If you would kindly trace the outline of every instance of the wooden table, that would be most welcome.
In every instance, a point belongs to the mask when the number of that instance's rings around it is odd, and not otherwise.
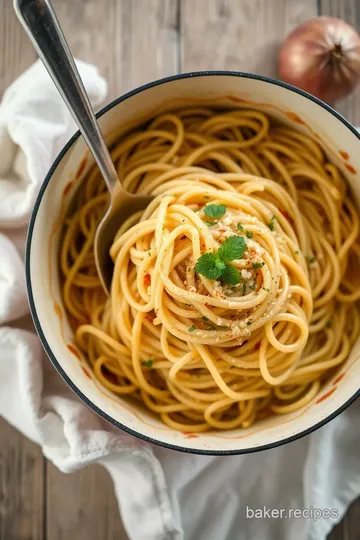
[[[181,71],[208,69],[224,69],[250,71],[271,76],[276,75],[276,57],[279,46],[286,33],[300,22],[317,15],[324,14],[341,17],[360,29],[360,0],[54,0],[54,5],[73,52],[78,58],[95,63],[109,82],[109,100],[144,82]],[[125,540],[126,536],[121,523],[111,481],[104,469],[94,465],[73,475],[64,475],[43,457],[38,447],[27,440],[0,419],[0,540]],[[11,0],[0,0],[0,95],[10,82],[35,60],[35,53],[14,15]],[[333,540],[360,540],[360,502],[351,507],[342,523],[335,528],[329,538]],[[355,124],[360,126],[360,90],[338,105],[339,110]]]

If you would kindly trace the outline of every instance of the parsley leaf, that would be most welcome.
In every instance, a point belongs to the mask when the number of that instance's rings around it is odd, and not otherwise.
[[[274,231],[274,228],[276,217],[274,216],[273,215],[268,225],[269,229],[272,231]]]
[[[242,258],[247,248],[246,242],[244,238],[245,237],[234,235],[225,240],[218,250],[218,257],[224,261],[228,262],[233,260]]]
[[[228,238],[219,248],[217,253],[207,253],[201,256],[197,261],[195,265],[195,269],[197,273],[201,274],[210,279],[221,279],[225,282],[234,285],[240,283],[241,274],[233,265],[225,264],[235,259],[242,258],[247,248],[245,237],[235,235]]]
[[[254,268],[260,268],[264,266],[266,264],[263,262],[261,263],[253,263],[252,266]]]
[[[238,284],[240,281],[240,273],[233,265],[227,264],[226,263],[225,269],[221,276],[221,279],[226,283],[230,283],[228,284],[234,285]]]
[[[215,225],[217,223],[213,221],[207,221],[206,223],[205,221],[205,225],[208,225],[206,226],[211,227]]]
[[[195,265],[195,270],[199,273],[210,279],[217,279],[221,276],[225,269],[225,264],[216,254],[212,253],[206,253],[200,257],[197,261]]]
[[[237,225],[237,229],[239,230],[243,230],[243,226],[239,223]]]
[[[188,328],[188,332],[193,332],[198,329],[197,328],[195,325],[194,325],[192,325],[192,326]]]
[[[153,364],[153,360],[149,359],[151,360],[147,360],[142,362],[142,366],[149,368],[151,368]]]
[[[226,206],[223,204],[215,205],[217,204],[209,204],[205,206],[204,210],[203,210],[205,215],[213,219],[219,218],[225,214],[226,210]]]

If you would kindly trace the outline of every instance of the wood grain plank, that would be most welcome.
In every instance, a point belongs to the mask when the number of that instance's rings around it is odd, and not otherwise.
[[[102,2],[95,0],[78,1],[68,0],[54,0],[53,4],[73,54],[79,59],[96,64],[109,83],[108,101],[137,86],[160,77],[176,73],[179,68],[179,38],[178,15],[178,0],[109,0]]]
[[[223,69],[253,72],[268,76],[276,76],[277,54],[281,42],[289,30],[301,22],[317,14],[317,0],[304,0],[300,3],[296,0],[183,0],[181,12],[182,42],[182,70],[187,71],[206,69]]]
[[[44,459],[39,447],[24,437],[0,417],[0,540],[45,540],[43,535],[44,505]]]
[[[172,0],[127,0],[122,1],[123,25],[119,32],[119,36],[123,41],[123,54],[121,58],[121,69],[120,86],[123,91],[164,76],[179,72],[179,41],[180,37],[179,30],[178,0]]]
[[[70,475],[65,475],[49,462],[47,462],[47,517],[46,540],[67,540],[71,539],[82,540],[126,540],[127,536],[120,520],[118,506],[114,493],[112,481],[106,470],[98,465],[93,465]]]
[[[348,536],[347,535],[346,530],[345,517],[341,522],[334,527],[327,537],[327,540],[349,540]]]
[[[328,536],[327,540],[360,540],[360,497],[350,506],[346,514],[343,519],[333,530]]]
[[[25,33],[17,19],[13,7],[13,3],[8,0],[0,0],[0,96],[14,78],[15,78],[34,62],[36,58],[36,54],[33,48],[29,45],[29,41]]]
[[[107,0],[103,3],[96,0],[77,1],[69,0],[53,0],[53,5],[73,54],[79,59],[96,64],[109,84],[108,101],[137,86],[160,77],[176,73],[179,69],[179,0]],[[18,76],[36,60],[36,54],[14,13],[11,0],[0,0],[0,93]]]
[[[346,21],[360,31],[360,4],[359,0],[319,0],[319,8],[320,14],[337,17]],[[346,99],[336,104],[336,108],[357,127],[360,127],[360,86],[358,86],[356,90]]]
[[[360,540],[360,497],[351,505],[344,519],[345,530],[347,533],[347,538],[345,535],[344,540]]]

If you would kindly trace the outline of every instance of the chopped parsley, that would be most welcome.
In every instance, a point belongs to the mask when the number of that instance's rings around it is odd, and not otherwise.
[[[188,328],[188,332],[193,332],[198,329],[197,328],[195,325],[194,325],[192,325],[192,326]]]
[[[204,199],[210,199],[210,196],[208,195],[204,195]]]
[[[265,287],[262,288],[267,292],[270,292],[270,289]]]
[[[207,253],[201,256],[197,261],[195,265],[196,272],[210,279],[220,279],[226,283],[233,285],[235,285],[240,282],[240,273],[233,265],[227,264],[232,260],[242,258],[247,248],[245,239],[241,236],[234,235],[225,240],[219,248],[217,253]]]
[[[150,359],[142,362],[142,366],[149,368],[151,368],[153,365],[153,360]]]
[[[259,263],[254,263],[252,264],[252,268],[260,268],[264,266],[266,264],[263,262]]]
[[[247,321],[246,324],[248,326],[250,326],[252,324],[251,321]]]
[[[275,222],[276,218],[277,217],[273,216],[272,217],[268,225],[269,229],[272,231],[274,231]]]
[[[315,262],[316,261],[316,257],[314,256],[310,257],[306,257],[306,259],[309,265],[310,264],[311,264]]]
[[[211,227],[215,225],[217,223],[213,221],[208,221],[204,223],[209,227]]]
[[[300,254],[300,252],[301,251],[297,250],[296,249],[295,254],[299,255],[297,254]]]
[[[219,218],[223,216],[225,214],[226,210],[226,206],[223,204],[215,205],[217,204],[209,204],[205,206],[204,210],[204,214],[209,217],[213,219]]]
[[[246,234],[247,238],[251,239],[253,237],[253,233],[250,231],[246,231]]]
[[[246,292],[246,285],[244,282],[242,285],[242,291],[244,295]]]
[[[329,319],[326,323],[326,327],[329,328],[331,328],[332,324],[332,321]]]
[[[237,229],[242,231],[243,230],[243,226],[239,223],[237,225]]]

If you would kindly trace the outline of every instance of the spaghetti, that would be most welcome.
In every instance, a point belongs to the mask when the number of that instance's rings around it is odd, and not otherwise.
[[[111,152],[122,183],[127,191],[157,195],[147,209],[130,217],[118,231],[110,252],[115,265],[110,299],[105,296],[96,272],[93,250],[94,234],[107,206],[108,196],[97,168],[91,169],[75,202],[75,209],[66,221],[60,256],[64,304],[77,341],[99,381],[114,394],[133,396],[174,429],[197,432],[213,429],[246,428],[269,415],[293,412],[311,401],[329,376],[346,359],[359,331],[359,316],[355,303],[360,297],[360,287],[356,284],[360,258],[359,219],[343,177],[314,140],[288,127],[278,125],[262,112],[244,109],[221,111],[205,108],[192,108],[161,115],[120,139]]]

